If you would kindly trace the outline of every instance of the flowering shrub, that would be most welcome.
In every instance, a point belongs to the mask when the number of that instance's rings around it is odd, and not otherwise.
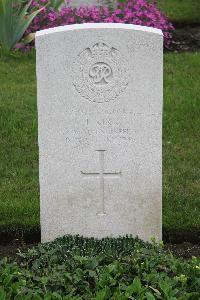
[[[32,4],[32,8],[35,10],[43,6],[42,10],[35,18],[27,30],[26,34],[40,30],[58,26],[79,23],[97,23],[102,22],[119,23],[123,23],[140,25],[154,27],[162,30],[164,35],[164,46],[169,47],[171,40],[171,32],[173,28],[172,24],[171,24],[163,13],[161,13],[157,7],[155,2],[150,3],[146,0],[129,0],[125,2],[117,4],[116,8],[112,9],[105,6],[98,7],[96,6],[84,6],[77,8],[68,6],[64,7],[57,11],[49,7],[45,7],[44,5],[47,4],[48,0],[33,0]]]

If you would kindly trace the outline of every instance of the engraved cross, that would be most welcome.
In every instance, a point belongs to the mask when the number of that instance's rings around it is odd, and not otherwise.
[[[100,171],[92,173],[84,172],[81,171],[81,173],[84,177],[89,178],[98,178],[100,179],[100,183],[101,199],[102,199],[101,204],[101,212],[97,214],[99,215],[104,215],[106,214],[105,209],[105,182],[104,182],[106,178],[120,178],[121,176],[121,171],[119,172],[105,172],[104,169],[104,152],[107,150],[95,150],[100,153],[99,154]]]

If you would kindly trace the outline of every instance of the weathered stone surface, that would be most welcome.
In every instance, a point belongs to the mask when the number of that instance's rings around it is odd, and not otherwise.
[[[36,34],[37,62],[37,77],[39,132],[40,177],[41,221],[42,241],[48,241],[65,234],[77,234],[96,237],[115,236],[128,234],[137,235],[146,241],[152,236],[161,237],[162,149],[162,34],[160,30],[145,27],[121,24],[84,24],[73,25],[44,30]]]

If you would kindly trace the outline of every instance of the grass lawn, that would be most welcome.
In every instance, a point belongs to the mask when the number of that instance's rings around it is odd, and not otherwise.
[[[8,58],[0,61],[0,139],[1,143],[0,152],[0,229],[15,229],[22,228],[26,230],[39,228],[39,204],[38,171],[37,124],[36,99],[35,58],[32,53],[28,56]],[[164,172],[163,181],[163,226],[165,230],[174,231],[195,231],[200,230],[200,199],[199,195],[200,187],[200,165],[199,161],[200,141],[199,129],[200,125],[200,91],[199,84],[200,54],[166,54],[164,62],[164,115],[163,168]]]
[[[163,117],[164,123],[163,142],[163,224],[165,229],[172,230],[176,229],[181,230],[200,230],[200,164],[199,160],[200,146],[200,87],[199,83],[200,69],[200,53],[196,54],[184,53],[186,54],[169,54],[165,55],[164,66],[164,113]]]
[[[37,136],[36,90],[35,71],[35,58],[33,57],[11,58],[0,62],[0,134],[1,138],[0,157],[0,227],[15,227],[22,226],[29,228],[39,224],[39,203],[38,180],[38,159]]]
[[[200,0],[157,0],[158,5],[161,10],[164,11],[171,21],[174,21],[182,23],[182,22],[191,23],[200,23]]]

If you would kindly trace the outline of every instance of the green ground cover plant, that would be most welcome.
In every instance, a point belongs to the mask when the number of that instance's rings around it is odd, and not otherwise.
[[[0,153],[1,160],[0,165],[0,231],[24,231],[39,230],[39,198],[38,165],[37,127],[36,94],[35,61],[35,53],[11,57],[0,61],[0,80],[1,84],[0,93],[0,138],[1,142]],[[163,230],[169,232],[178,232],[196,234],[200,229],[200,217],[199,213],[200,207],[199,195],[200,181],[200,169],[199,162],[200,138],[199,134],[200,122],[199,116],[200,112],[199,74],[200,64],[200,53],[192,54],[187,53],[183,54],[166,54],[164,58],[164,110],[163,119],[164,123],[163,131]]]
[[[49,300],[54,299],[77,300],[85,299],[102,300],[111,299],[115,300],[136,299],[141,299],[152,300],[159,299],[174,300],[178,299],[183,300],[189,299],[194,300],[198,300],[200,296],[200,259],[194,257],[188,261],[175,257],[171,254],[164,251],[162,245],[156,244],[154,240],[152,244],[142,242],[136,238],[127,237],[114,239],[110,238],[99,240],[92,238],[84,238],[76,236],[65,236],[54,241],[43,245],[39,245],[25,253],[19,253],[19,258],[16,263],[5,259],[0,260],[0,300],[7,300],[11,299],[20,300],[38,300],[42,299]]]
[[[171,21],[181,23],[200,23],[200,1],[198,0],[157,0],[158,6],[169,18]]]

